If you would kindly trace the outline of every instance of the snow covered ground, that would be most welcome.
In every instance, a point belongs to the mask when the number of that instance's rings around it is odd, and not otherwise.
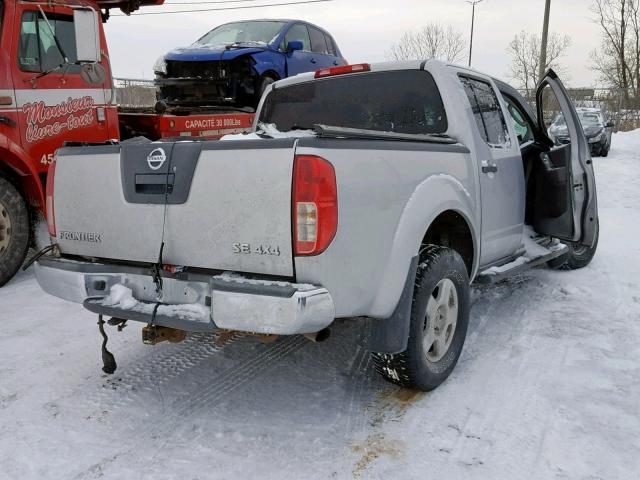
[[[462,358],[450,379],[432,394],[405,392],[378,379],[365,352],[355,345],[356,324],[341,324],[327,342],[315,345],[297,336],[266,345],[250,338],[237,338],[221,346],[199,334],[178,345],[142,346],[139,325],[130,325],[119,335],[110,327],[111,344],[120,368],[110,377],[100,372],[100,341],[95,317],[78,306],[42,294],[30,272],[17,276],[0,294],[0,479],[340,479],[344,478],[457,479],[640,479],[640,131],[615,135],[610,157],[594,159],[598,180],[601,236],[598,254],[589,268],[567,273],[538,268],[500,285],[474,289],[471,323]]]

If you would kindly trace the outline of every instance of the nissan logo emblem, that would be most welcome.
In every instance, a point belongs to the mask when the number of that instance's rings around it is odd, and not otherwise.
[[[147,161],[149,168],[153,170],[157,170],[162,167],[166,160],[166,155],[165,151],[161,148],[157,148],[151,151],[147,157]]]

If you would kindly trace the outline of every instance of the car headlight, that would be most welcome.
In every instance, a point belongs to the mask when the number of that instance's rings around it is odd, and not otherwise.
[[[166,75],[167,73],[167,68],[166,61],[164,56],[160,56],[155,62],[153,67],[154,73],[158,74],[162,74]]]

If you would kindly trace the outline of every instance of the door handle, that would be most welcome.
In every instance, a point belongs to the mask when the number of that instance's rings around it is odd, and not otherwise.
[[[483,173],[495,173],[499,170],[498,169],[497,165],[494,163],[490,163],[486,161],[482,161],[482,167],[481,169]]]
[[[5,116],[0,116],[0,124],[2,124],[12,127],[14,127],[16,124],[17,123],[10,118]]]
[[[333,64],[334,66],[338,66],[339,65],[338,61],[335,61],[334,59]]]
[[[317,62],[315,58],[313,58],[309,61],[313,64],[316,64]]]

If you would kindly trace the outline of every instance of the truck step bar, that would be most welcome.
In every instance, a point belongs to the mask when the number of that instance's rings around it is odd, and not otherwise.
[[[514,275],[522,273],[532,268],[542,265],[551,260],[561,256],[567,253],[568,247],[561,243],[559,246],[552,250],[547,254],[528,258],[521,256],[510,262],[500,266],[495,266],[481,272],[476,277],[475,282],[482,284],[494,284]]]

